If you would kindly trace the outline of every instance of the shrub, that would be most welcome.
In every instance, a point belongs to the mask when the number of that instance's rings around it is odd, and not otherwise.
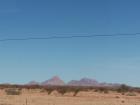
[[[110,92],[109,91],[108,88],[104,87],[99,87],[98,90],[95,91],[99,91],[101,94],[102,92],[106,94]]]
[[[95,89],[94,92],[98,92],[98,89]]]
[[[110,93],[109,92],[108,89],[105,89],[104,92],[106,94]]]
[[[115,96],[115,98],[121,98],[119,96]]]
[[[117,90],[117,92],[122,93],[128,92],[130,89],[130,87],[124,84],[122,84]]]
[[[76,96],[80,90],[81,89],[77,89],[74,91],[74,95],[72,96]]]
[[[47,92],[47,90],[43,89],[41,89],[40,92],[41,93]]]
[[[53,91],[53,89],[47,89],[48,95],[50,95]]]
[[[6,89],[5,91],[7,95],[20,95],[21,94],[21,90],[20,89],[12,88],[8,88],[10,89]]]
[[[136,96],[136,94],[134,93],[129,93],[125,95],[129,96]]]
[[[63,95],[68,91],[65,89],[60,89],[57,91]]]

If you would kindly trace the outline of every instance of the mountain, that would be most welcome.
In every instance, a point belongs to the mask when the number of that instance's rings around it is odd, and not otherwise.
[[[70,83],[69,81],[67,85],[72,86],[91,86],[104,87],[104,86],[111,87],[117,87],[121,85],[122,84],[112,83],[108,83],[102,82],[104,83],[99,83],[99,82],[93,79],[87,78],[83,78],[80,80],[71,80]]]
[[[41,85],[56,85],[60,86],[65,85],[64,81],[59,78],[58,76],[54,76],[54,77],[41,83]]]
[[[46,85],[61,86],[65,85],[68,86],[91,86],[104,87],[104,86],[111,87],[117,87],[121,85],[122,84],[113,83],[109,83],[103,82],[101,83],[97,81],[94,79],[87,78],[83,78],[79,80],[72,80],[66,84],[65,84],[63,80],[62,80],[57,76],[56,76],[52,77],[52,78],[41,83],[34,81],[29,82],[27,85],[41,85],[45,86]]]
[[[99,85],[98,81],[97,81],[93,79],[86,78],[82,78],[82,79],[78,81],[79,80],[73,80],[69,82],[68,81],[68,85],[75,86],[98,86]]]

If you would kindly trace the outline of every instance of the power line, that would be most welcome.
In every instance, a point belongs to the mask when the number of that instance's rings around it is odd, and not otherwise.
[[[135,37],[139,35],[140,37],[140,33],[119,33],[117,34],[98,34],[84,35],[78,35],[64,36],[57,36],[43,37],[34,37],[20,38],[10,38],[0,39],[0,42],[11,41],[17,41],[32,40],[42,40],[57,39],[61,39],[76,38],[85,38],[100,37],[120,37],[118,38],[122,37],[126,38],[124,37],[131,37],[129,36],[134,37]]]

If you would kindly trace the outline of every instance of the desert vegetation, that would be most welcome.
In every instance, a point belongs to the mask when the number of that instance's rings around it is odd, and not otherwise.
[[[128,96],[134,96],[134,92],[140,93],[138,92],[140,92],[140,88],[136,88],[128,86],[124,84],[121,85],[117,87],[102,87],[86,86],[48,86],[32,85],[0,85],[0,89],[5,89],[6,94],[9,95],[19,95],[21,94],[21,90],[24,89],[28,89],[26,90],[33,89],[40,89],[40,92],[45,93],[47,93],[49,95],[54,91],[56,91],[62,95],[66,94],[64,93],[68,93],[72,92],[74,97],[75,96],[79,93],[79,92],[84,91],[86,92],[91,91],[107,94],[111,91],[112,92],[122,93],[120,94],[124,95],[126,92]]]
[[[9,89],[5,89],[5,91],[7,95],[20,95],[21,93],[21,89],[15,88],[7,88]]]
[[[140,97],[139,93],[140,89],[138,88],[131,87],[123,84],[117,87],[100,87],[80,86],[50,86],[30,85],[0,85],[0,93],[1,97],[0,101],[0,105],[139,105],[140,103]]]

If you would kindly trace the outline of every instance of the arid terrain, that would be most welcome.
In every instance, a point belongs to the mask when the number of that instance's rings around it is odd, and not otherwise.
[[[102,92],[93,90],[85,91],[79,91],[75,96],[73,92],[67,92],[63,94],[61,94],[55,90],[48,94],[48,92],[47,92],[42,89],[21,89],[20,92],[22,93],[18,94],[15,94],[11,92],[9,95],[8,91],[9,93],[11,90],[9,92],[9,87],[6,92],[6,89],[1,89],[0,92],[0,105],[140,105],[140,94],[135,92],[127,92],[124,94],[113,91]]]

